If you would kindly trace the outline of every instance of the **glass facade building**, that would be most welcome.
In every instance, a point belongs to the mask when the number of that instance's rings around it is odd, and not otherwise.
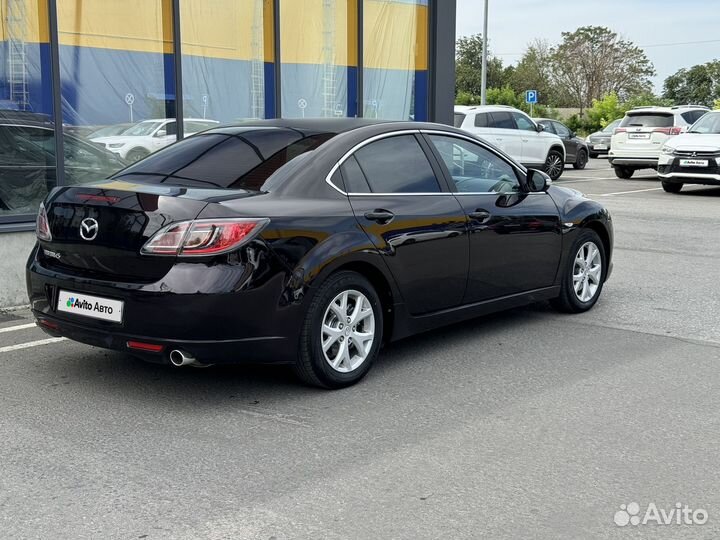
[[[381,119],[450,121],[454,80],[434,75],[433,64],[453,62],[455,0],[0,0],[0,231],[30,230],[40,202],[53,187],[100,180],[134,161],[191,134],[221,124],[257,118],[364,117]]]

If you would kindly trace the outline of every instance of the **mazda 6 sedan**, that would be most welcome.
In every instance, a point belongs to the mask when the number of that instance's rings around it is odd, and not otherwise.
[[[576,191],[552,185],[545,173],[525,169],[489,143],[452,127],[423,123],[329,119],[260,121],[208,130],[163,149],[99,183],[53,189],[40,208],[37,223],[37,243],[27,263],[27,281],[31,306],[38,323],[46,332],[96,346],[123,351],[150,361],[178,366],[239,362],[289,363],[305,382],[327,388],[340,388],[357,382],[368,372],[383,343],[480,315],[547,299],[564,312],[584,312],[596,304],[612,266],[613,228],[608,210]]]

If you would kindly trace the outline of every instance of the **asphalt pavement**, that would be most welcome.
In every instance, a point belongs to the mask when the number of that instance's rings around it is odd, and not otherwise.
[[[312,539],[549,538],[716,538],[720,533],[720,419],[720,289],[717,285],[720,188],[687,187],[680,195],[664,194],[654,173],[619,181],[603,160],[593,160],[585,171],[567,170],[559,182],[604,202],[613,214],[616,234],[615,269],[596,308],[584,315],[564,316],[541,304],[491,316],[415,337],[387,347],[368,377],[356,387],[330,393],[299,385],[286,369],[274,367],[173,368],[142,363],[123,355],[62,340],[53,340],[33,326],[26,310],[0,313],[0,539]],[[706,524],[617,524],[636,510],[641,519],[651,503],[667,514],[679,505],[707,512]]]

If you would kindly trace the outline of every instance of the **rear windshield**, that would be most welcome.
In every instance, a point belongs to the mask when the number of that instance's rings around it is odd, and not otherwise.
[[[674,118],[672,114],[653,113],[633,113],[626,116],[621,123],[621,127],[649,127],[653,128],[660,127],[672,127],[673,125]]]
[[[218,130],[193,136],[168,147],[119,172],[114,178],[155,184],[162,183],[190,187],[211,187],[260,191],[270,176],[295,158],[320,146],[334,135],[329,133],[302,134],[295,130],[280,128],[249,128],[241,132]]]
[[[454,127],[458,128],[462,126],[463,123],[466,116],[465,114],[459,113],[454,113]]]

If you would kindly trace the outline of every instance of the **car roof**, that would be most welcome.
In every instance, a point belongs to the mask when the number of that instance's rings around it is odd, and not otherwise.
[[[455,111],[467,113],[468,112],[488,112],[511,111],[525,113],[519,109],[511,106],[505,105],[476,105],[474,106],[455,106]]]
[[[386,124],[410,125],[416,128],[422,123],[408,122],[398,122],[368,119],[350,118],[328,118],[294,119],[261,119],[249,120],[222,126],[205,132],[206,133],[218,132],[229,133],[239,133],[249,128],[283,128],[305,133],[312,132],[330,133],[337,134],[365,127]]]
[[[678,106],[643,106],[635,107],[627,111],[625,115],[641,114],[645,112],[655,112],[668,114],[672,114],[696,110],[700,110],[709,111],[709,108],[701,105],[680,105]]]

